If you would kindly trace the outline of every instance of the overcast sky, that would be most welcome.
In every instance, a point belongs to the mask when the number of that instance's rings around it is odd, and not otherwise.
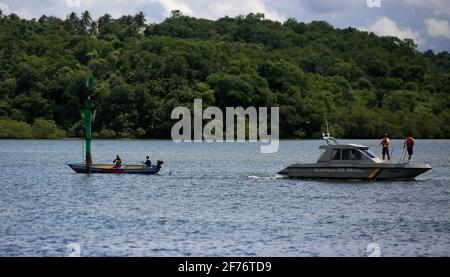
[[[143,11],[146,15],[149,22],[160,22],[169,15],[170,11],[177,9],[188,15],[211,19],[216,19],[227,15],[232,17],[245,14],[261,12],[265,14],[267,18],[282,22],[291,17],[304,22],[309,22],[315,20],[325,20],[336,27],[343,28],[350,26],[363,30],[372,31],[379,35],[389,35],[414,39],[420,50],[432,49],[436,52],[444,51],[450,51],[450,0],[222,0],[218,1],[214,0],[44,0],[40,1],[30,0],[0,0],[0,8],[4,14],[15,13],[24,18],[38,18],[43,14],[56,16],[63,18],[72,11],[79,13],[85,10],[89,10],[95,18],[107,13],[117,17],[126,14],[134,14],[139,11]]]

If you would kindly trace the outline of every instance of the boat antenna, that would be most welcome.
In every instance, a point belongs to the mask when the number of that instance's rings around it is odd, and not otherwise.
[[[327,118],[325,115],[326,132],[326,134],[323,134],[322,132],[323,138],[327,143],[327,144],[332,145],[337,145],[339,144],[337,140],[330,135],[328,123]]]

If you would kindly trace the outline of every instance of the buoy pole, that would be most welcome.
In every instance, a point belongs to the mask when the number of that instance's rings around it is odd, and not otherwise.
[[[89,96],[87,100],[86,98],[84,105],[84,108],[80,110],[81,115],[84,121],[85,131],[86,150],[85,157],[85,170],[87,174],[91,174],[92,172],[92,159],[91,150],[92,132],[91,127],[92,129],[92,121],[94,120],[95,116],[95,109],[93,109],[92,101]]]

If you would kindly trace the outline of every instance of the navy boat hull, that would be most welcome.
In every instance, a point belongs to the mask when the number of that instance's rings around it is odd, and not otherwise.
[[[325,164],[318,163],[314,164],[294,164],[280,171],[279,174],[291,178],[316,179],[350,179],[373,180],[398,180],[413,179],[419,175],[431,169],[429,165],[404,163],[402,164],[383,164],[363,165],[359,164],[349,165]]]

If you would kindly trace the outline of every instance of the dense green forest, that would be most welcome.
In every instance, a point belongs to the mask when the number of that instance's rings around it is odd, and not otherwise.
[[[80,136],[82,128],[79,110],[88,92],[84,84],[85,76],[90,72],[97,79],[92,97],[98,110],[94,124],[95,138],[169,138],[171,128],[175,121],[170,119],[171,110],[177,106],[193,106],[193,98],[202,98],[204,105],[227,106],[280,106],[280,134],[284,138],[316,138],[323,129],[326,114],[333,136],[352,138],[377,138],[386,131],[393,137],[401,138],[410,133],[421,138],[450,138],[450,53],[419,52],[413,42],[392,37],[381,37],[352,28],[337,29],[322,20],[306,24],[291,18],[283,23],[266,20],[263,14],[251,14],[234,18],[226,17],[213,21],[185,16],[174,10],[170,17],[158,24],[147,24],[143,13],[116,19],[106,14],[95,21],[87,11],[80,15],[72,13],[64,20],[54,17],[43,16],[39,19],[25,20],[14,14],[4,15],[0,12],[0,138],[51,138]]]

